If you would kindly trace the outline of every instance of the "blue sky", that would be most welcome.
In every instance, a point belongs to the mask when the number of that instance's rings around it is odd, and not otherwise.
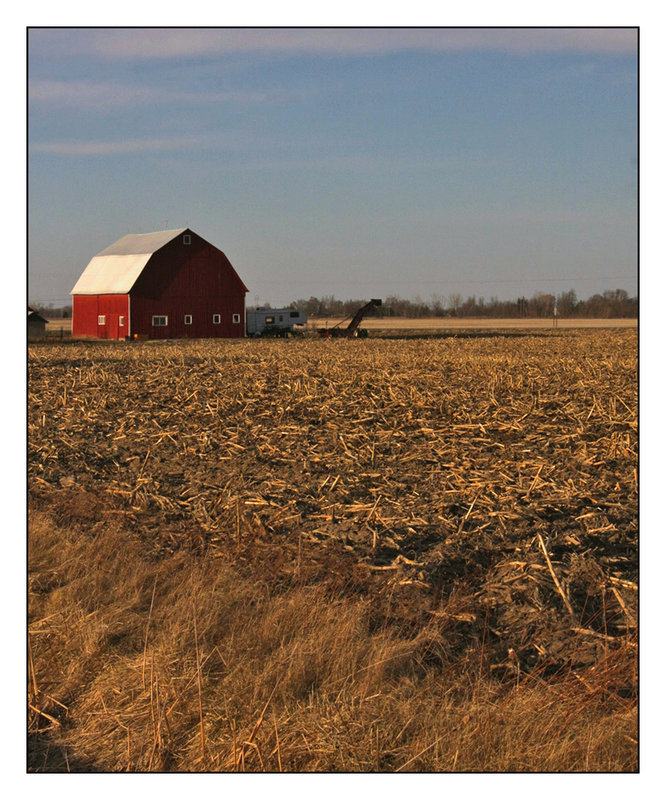
[[[31,29],[28,40],[28,300],[62,304],[91,256],[125,234],[188,226],[225,252],[249,288],[248,302],[286,303],[295,298],[333,294],[341,299],[391,295],[428,298],[453,294],[506,298],[573,289],[583,298],[614,287],[637,293],[637,35],[630,29],[124,29],[62,29]]]

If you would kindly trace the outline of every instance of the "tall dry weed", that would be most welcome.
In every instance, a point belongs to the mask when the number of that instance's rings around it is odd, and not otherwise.
[[[52,524],[47,515],[33,514],[30,535],[30,664],[31,745],[29,765],[31,770],[180,771],[435,771],[630,770],[635,768],[636,710],[631,688],[635,680],[635,651],[628,646],[584,675],[568,674],[549,680],[529,675],[507,682],[486,671],[477,651],[449,661],[443,612],[413,635],[404,628],[376,624],[377,598],[346,594],[323,583],[295,583],[277,593],[244,577],[225,559],[182,551],[164,559],[148,559],[136,536],[118,526],[102,536]],[[449,611],[460,614],[463,597],[452,596]]]

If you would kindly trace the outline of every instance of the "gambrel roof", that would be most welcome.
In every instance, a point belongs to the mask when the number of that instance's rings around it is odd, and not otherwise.
[[[96,255],[89,263],[72,290],[69,294],[125,294],[129,292],[153,254],[178,236],[190,229],[182,228],[143,234],[130,234],[123,237]]]

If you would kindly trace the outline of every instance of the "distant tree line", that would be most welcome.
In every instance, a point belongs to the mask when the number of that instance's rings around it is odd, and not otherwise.
[[[391,295],[384,298],[382,306],[372,310],[371,315],[379,317],[405,317],[409,318],[432,317],[544,318],[553,316],[556,308],[558,316],[572,318],[638,318],[638,297],[630,297],[626,290],[616,289],[593,295],[586,300],[578,300],[575,290],[569,290],[556,295],[537,292],[531,298],[521,297],[514,300],[499,300],[496,296],[487,300],[483,297],[469,296],[464,300],[461,294],[454,293],[445,297],[433,294],[429,301],[424,300],[418,295],[410,300]],[[289,307],[303,312],[309,317],[343,317],[351,315],[367,301],[360,299],[341,301],[330,294],[319,298],[299,299],[292,302]]]
[[[42,303],[28,302],[29,307],[36,311],[45,318],[54,319],[69,319],[72,315],[72,306],[68,305],[56,307],[53,303],[46,304]]]
[[[552,317],[556,307],[558,316],[569,318],[638,318],[638,298],[621,289],[609,290],[593,295],[586,300],[578,300],[575,290],[571,289],[556,295],[537,292],[531,298],[519,297],[514,300],[500,300],[496,297],[486,298],[473,295],[466,298],[456,292],[445,297],[433,294],[429,300],[424,300],[418,295],[411,299],[390,295],[384,298],[382,306],[371,311],[369,315],[379,317],[404,317],[408,318],[437,317],[539,318]],[[309,317],[344,317],[353,315],[357,309],[366,303],[365,299],[338,300],[332,295],[326,295],[319,298],[299,299],[290,303],[288,307],[303,312]],[[29,303],[30,307],[49,319],[71,318],[72,305],[57,307],[52,304]],[[267,302],[262,307],[272,307]],[[257,306],[248,306],[249,311]]]

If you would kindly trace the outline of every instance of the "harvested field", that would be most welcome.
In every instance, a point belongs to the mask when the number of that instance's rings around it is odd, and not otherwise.
[[[637,484],[637,339],[635,330],[561,331],[479,338],[104,343],[33,345],[29,350],[30,768],[34,770],[499,771],[633,771],[636,759]]]

